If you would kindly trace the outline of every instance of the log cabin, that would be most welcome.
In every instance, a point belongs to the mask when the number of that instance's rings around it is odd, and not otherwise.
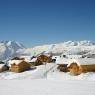
[[[57,69],[62,72],[68,72],[68,70],[67,65],[69,64],[58,64],[58,65]]]
[[[10,71],[17,73],[23,72],[30,69],[31,68],[31,64],[23,60],[11,60],[9,61]]]
[[[39,56],[38,55],[37,60],[40,60],[41,62],[45,62],[49,63],[53,61],[52,60],[51,56],[48,56],[43,54]]]
[[[95,59],[89,58],[84,58],[86,59],[83,58],[81,59],[79,59],[75,60],[67,65],[69,71],[71,75],[80,75],[81,73],[94,72],[95,72]]]
[[[52,60],[51,56],[47,56],[47,55],[42,54],[38,56],[36,57],[38,58],[34,58],[35,62],[31,62],[36,66],[41,65],[44,63],[48,63],[52,62]]]

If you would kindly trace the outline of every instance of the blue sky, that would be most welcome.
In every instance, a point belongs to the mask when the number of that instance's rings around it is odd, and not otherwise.
[[[0,2],[0,40],[14,40],[22,43],[29,47],[42,44],[56,43],[65,41],[70,40],[90,40],[95,41],[95,0],[3,0],[1,1]]]

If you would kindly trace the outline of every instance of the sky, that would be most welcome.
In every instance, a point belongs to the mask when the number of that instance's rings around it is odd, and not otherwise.
[[[57,43],[70,40],[88,40],[95,41],[95,0],[1,0],[0,3],[0,41],[4,40],[8,40],[17,41],[22,43],[28,47],[33,47],[31,46],[46,44]]]

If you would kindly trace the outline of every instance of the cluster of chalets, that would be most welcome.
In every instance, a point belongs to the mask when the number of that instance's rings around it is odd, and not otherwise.
[[[86,58],[88,59],[81,58],[83,59],[74,59],[70,60],[70,63],[68,60],[68,64],[63,64],[65,63],[58,64],[58,65],[57,69],[62,72],[70,72],[71,75],[80,75],[81,73],[94,72],[95,72],[95,59]]]
[[[0,72],[9,71],[18,73],[33,69],[35,68],[36,70],[36,66],[43,65],[47,63],[55,63],[57,65],[57,69],[62,72],[70,72],[71,75],[80,75],[81,73],[94,72],[95,72],[95,59],[93,58],[83,58],[71,59],[67,59],[66,56],[64,56],[63,61],[64,62],[57,62],[57,57],[60,61],[60,56],[53,56],[50,54],[51,55],[44,54],[40,54],[36,56],[32,56],[31,59],[32,60],[26,60],[26,57],[15,57],[8,61],[8,62],[6,65],[4,62],[0,61]],[[65,60],[66,58],[67,62],[66,64]]]
[[[28,70],[36,68],[35,66],[42,65],[46,63],[51,63],[52,61],[52,59],[50,55],[46,56],[48,55],[41,54],[41,55],[31,57],[31,60],[29,61],[24,58],[16,57],[15,57],[8,61],[8,64],[5,64],[5,63],[1,61],[0,64],[0,72],[9,71],[17,73],[23,72]]]

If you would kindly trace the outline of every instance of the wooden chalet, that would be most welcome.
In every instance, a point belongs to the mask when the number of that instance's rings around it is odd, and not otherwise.
[[[90,58],[92,59],[87,58],[85,59],[83,59],[77,60],[69,64],[67,65],[69,66],[67,66],[70,73],[70,74],[74,75],[78,75],[82,73],[93,72],[95,72],[95,59]]]
[[[31,64],[23,60],[10,60],[9,63],[10,67],[10,71],[18,73],[23,72],[30,69],[31,68]]]

